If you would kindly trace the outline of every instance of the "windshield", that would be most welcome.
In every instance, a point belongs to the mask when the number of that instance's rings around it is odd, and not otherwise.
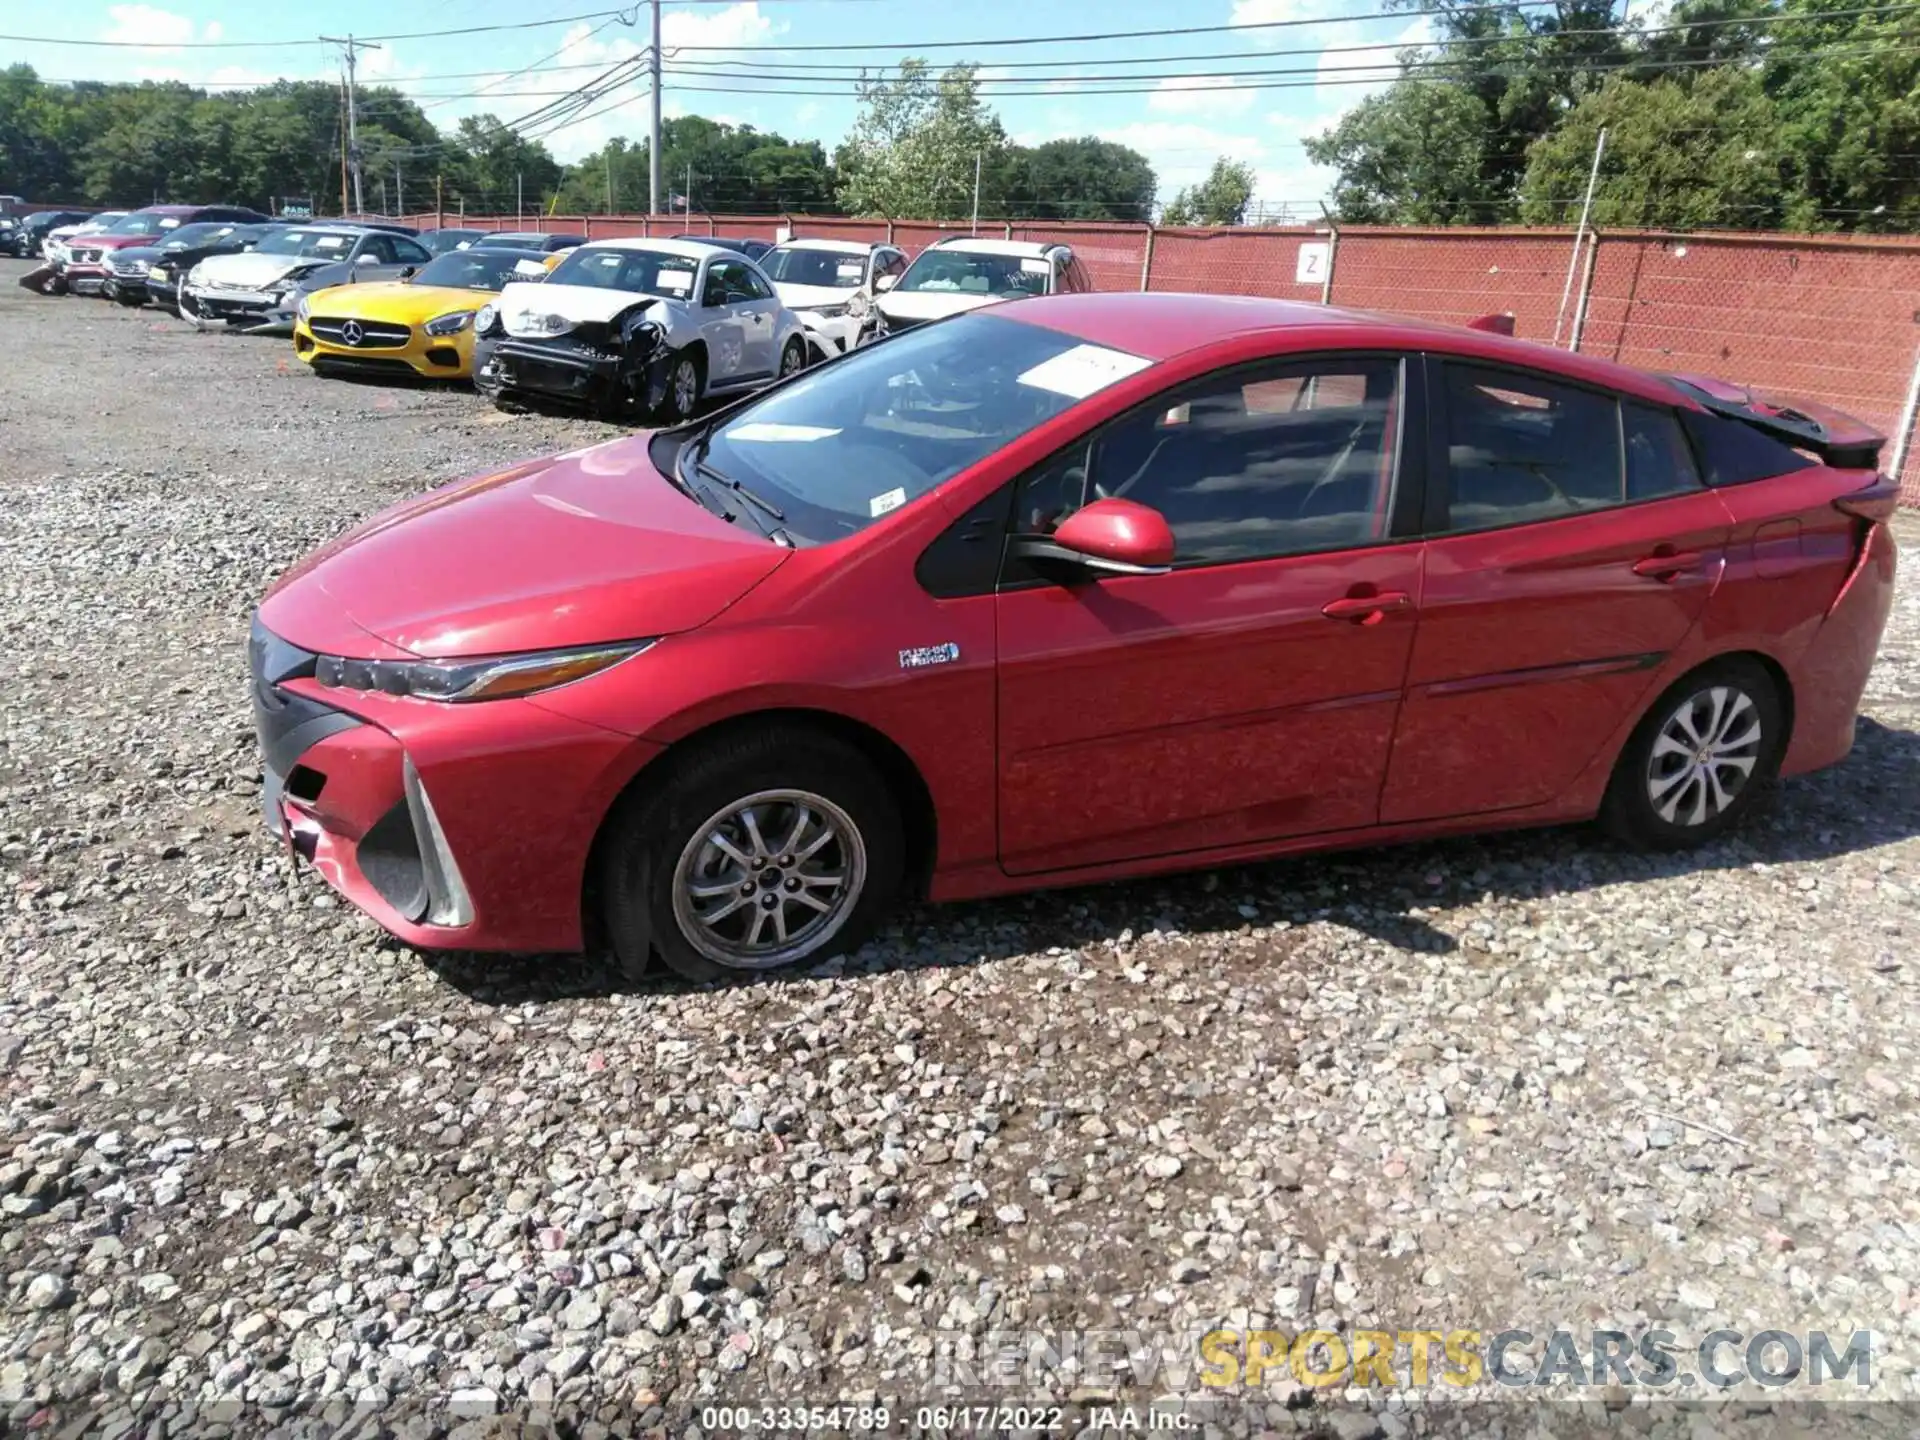
[[[1005,298],[1046,294],[1052,265],[1045,258],[971,252],[952,249],[934,249],[923,252],[907,270],[895,289],[900,292],[957,293]]]
[[[169,215],[156,215],[136,212],[126,215],[113,224],[109,233],[124,235],[156,235],[176,229],[181,225],[180,217]]]
[[[486,232],[466,229],[448,229],[419,236],[419,240],[432,254],[439,255],[468,245],[484,236]]]
[[[165,248],[170,249],[182,248],[207,243],[237,228],[230,222],[202,222],[179,227],[168,236]]]
[[[859,286],[865,276],[866,256],[813,249],[775,247],[759,261],[763,270],[774,282],[800,285],[849,289]]]
[[[700,460],[713,470],[763,494],[786,513],[788,533],[803,542],[827,542],[853,533],[914,500],[1085,398],[1152,362],[1124,352],[1086,343],[1062,332],[981,313],[913,330],[852,353],[746,406],[709,434]]]
[[[254,253],[285,256],[346,258],[358,236],[354,233],[291,229],[266,236],[255,248]]]
[[[691,295],[699,261],[687,257],[648,250],[576,248],[549,274],[550,283],[626,291],[670,298],[685,298]]]
[[[541,257],[530,253],[518,253],[508,250],[469,249],[453,251],[438,257],[417,271],[411,282],[416,285],[498,292],[510,281],[544,280],[547,273]]]

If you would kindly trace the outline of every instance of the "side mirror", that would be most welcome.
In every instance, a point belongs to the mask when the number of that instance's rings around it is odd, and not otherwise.
[[[367,266],[381,263],[378,257],[370,252],[359,255],[354,263],[358,266]]]
[[[877,293],[885,293],[894,288],[898,277],[890,274],[883,274],[874,281],[874,288]]]
[[[1095,500],[1069,517],[1049,536],[1017,536],[1013,542],[1014,552],[1029,560],[1071,568],[1097,575],[1139,575],[1167,573],[1175,557],[1175,538],[1163,515],[1150,507],[1121,498]]]

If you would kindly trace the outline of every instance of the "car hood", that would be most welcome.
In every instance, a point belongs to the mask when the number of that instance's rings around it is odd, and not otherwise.
[[[599,643],[687,631],[712,619],[774,570],[791,552],[716,517],[674,488],[652,465],[644,433],[446,485],[377,516],[301,561],[269,591],[260,608],[263,625],[296,645],[332,653],[352,642],[342,617],[363,633],[362,656],[380,653],[374,640],[429,658],[478,656]]]
[[[119,248],[114,252],[118,258],[142,260],[150,264],[162,256],[162,250],[156,246],[128,246]]]
[[[338,287],[314,293],[309,300],[311,314],[335,318],[375,319],[416,326],[444,314],[463,311],[472,312],[497,299],[495,293],[454,287],[420,286],[397,282],[375,282]]]
[[[998,303],[1003,298],[988,294],[954,291],[919,291],[904,293],[894,291],[877,298],[875,304],[887,318],[914,321],[929,321]]]
[[[199,273],[202,280],[217,281],[244,288],[260,288],[281,280],[295,270],[329,262],[319,257],[310,257],[243,252],[211,256],[199,263]]]
[[[514,336],[540,338],[541,332],[533,330],[519,318],[523,315],[557,314],[574,323],[604,323],[638,305],[664,306],[660,298],[630,291],[560,284],[546,281],[508,283],[495,302],[508,333]]]
[[[788,308],[796,310],[846,304],[859,291],[855,288],[804,285],[789,283],[775,283],[774,287],[779,298]]]
[[[98,233],[84,237],[86,245],[90,248],[97,248],[107,251],[149,247],[155,239],[160,237],[145,235],[118,235],[103,233]]]

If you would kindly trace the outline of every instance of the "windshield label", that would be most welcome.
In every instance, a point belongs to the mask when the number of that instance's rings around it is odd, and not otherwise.
[[[814,441],[839,435],[842,430],[835,428],[757,421],[743,424],[727,430],[724,434],[729,441],[753,441],[773,443],[793,443]]]
[[[870,502],[870,517],[876,518],[904,505],[908,499],[904,488],[896,488],[872,498]]]
[[[1022,373],[1018,383],[1080,400],[1149,366],[1149,360],[1128,353],[1099,346],[1082,344],[1067,350]]]
[[[899,664],[902,669],[922,668],[956,662],[960,657],[960,648],[955,642],[899,650]]]

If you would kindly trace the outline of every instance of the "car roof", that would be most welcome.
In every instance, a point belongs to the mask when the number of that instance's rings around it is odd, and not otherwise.
[[[1296,331],[1307,344],[1324,343],[1335,348],[1421,349],[1431,345],[1449,353],[1551,373],[1659,402],[1694,408],[1690,401],[1664,379],[1634,368],[1536,343],[1442,322],[1279,299],[1166,292],[1097,292],[1067,295],[1039,296],[992,308],[991,313],[1058,330],[1088,342],[1133,353],[1155,361],[1253,336]]]
[[[1058,242],[1038,242],[983,238],[965,235],[944,238],[929,245],[927,249],[982,253],[1035,258],[1044,256],[1054,249],[1068,248]]]
[[[493,255],[506,255],[518,259],[530,259],[543,263],[550,258],[550,253],[530,247],[481,242],[463,249],[445,252],[450,255],[467,254],[482,252]],[[436,260],[445,257],[436,255]]]
[[[708,259],[715,250],[726,248],[706,242],[637,237],[616,238],[590,241],[578,248],[590,250],[602,250],[613,249],[662,253],[694,260]]]
[[[806,250],[855,255],[868,255],[881,242],[866,242],[827,238],[797,238],[780,244],[773,248],[785,250]]]
[[[139,211],[130,213],[165,215],[181,215],[195,213],[203,209],[225,207],[173,204],[157,204],[141,208]]]

